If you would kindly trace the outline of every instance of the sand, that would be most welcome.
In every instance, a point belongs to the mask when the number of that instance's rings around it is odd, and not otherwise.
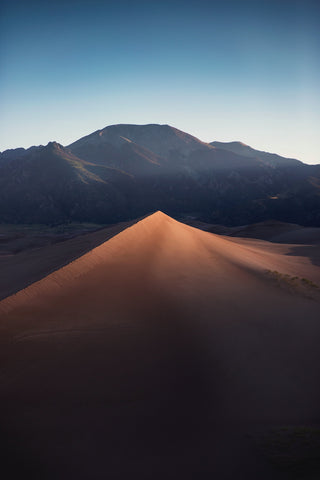
[[[0,300],[9,296],[39,280],[56,270],[67,264],[101,244],[131,225],[139,221],[139,219],[134,221],[122,222],[99,229],[97,231],[76,235],[73,237],[57,243],[56,236],[48,234],[48,245],[37,247],[35,240],[35,245],[30,247],[30,239],[26,236],[19,239],[19,246],[22,250],[17,253],[10,251],[15,246],[13,242],[8,241],[8,254],[0,254]],[[54,243],[49,245],[51,239]],[[33,230],[36,231],[36,225]]]
[[[0,303],[1,353],[1,421],[7,446],[7,462],[14,460],[16,470],[41,479],[162,478],[289,478],[285,472],[277,471],[259,455],[246,435],[269,426],[315,424],[320,418],[320,349],[320,306],[317,285],[320,281],[319,268],[308,256],[290,255],[293,246],[271,244],[267,242],[218,236],[180,223],[158,211],[130,227],[84,255]]]

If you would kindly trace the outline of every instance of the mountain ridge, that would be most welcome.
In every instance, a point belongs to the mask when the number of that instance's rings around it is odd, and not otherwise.
[[[245,143],[239,140],[227,141],[226,142],[218,141],[205,142],[194,136],[168,124],[158,124],[154,123],[144,124],[130,124],[120,123],[118,124],[112,124],[85,135],[67,145],[64,145],[54,140],[48,142],[47,146],[52,143],[62,146],[67,149],[81,142],[83,142],[95,136],[103,137],[106,132],[113,130],[126,128],[141,129],[149,128],[164,129],[168,131],[174,132],[177,134],[194,141],[204,146],[231,151],[238,154],[241,149],[244,156],[248,155],[253,156],[259,154],[265,154],[278,157],[284,160],[288,160],[301,163],[308,165],[300,160],[290,157],[279,155],[273,152],[264,151],[256,149]],[[34,148],[42,147],[45,145],[33,145],[27,148],[21,147],[11,148],[1,151],[0,150],[0,155],[10,156],[18,153],[22,153]],[[122,136],[123,140],[132,141],[128,138]]]
[[[220,142],[205,143],[193,136],[168,125],[149,124],[145,125],[118,124],[109,126],[85,136],[65,147],[57,142],[50,142],[45,146],[8,150],[0,154],[0,222],[17,223],[36,223],[78,221],[92,221],[103,224],[132,219],[160,209],[173,216],[192,215],[203,221],[231,226],[258,222],[270,219],[313,226],[320,226],[320,165],[310,166],[299,161],[256,150],[239,142],[224,143]]]
[[[247,156],[255,158],[260,158],[271,165],[281,165],[279,164],[293,165],[304,164],[299,160],[295,159],[281,156],[277,154],[259,150],[255,149],[250,146],[243,143],[239,141],[223,142],[214,141],[209,144],[217,148],[227,150],[235,153],[239,153],[241,155]]]

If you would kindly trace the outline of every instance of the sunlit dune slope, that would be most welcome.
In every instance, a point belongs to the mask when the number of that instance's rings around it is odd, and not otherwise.
[[[257,460],[253,451],[239,440],[242,434],[261,423],[301,423],[318,418],[320,401],[319,306],[316,282],[319,277],[318,269],[309,262],[285,256],[281,250],[268,249],[268,243],[230,239],[201,231],[175,221],[161,212],[157,212],[125,230],[80,258],[0,303],[2,376],[1,397],[7,403],[5,425],[19,441],[19,449],[32,459],[36,450],[41,469],[40,478],[101,478],[101,473],[116,478],[141,478],[193,478],[198,471],[230,475],[223,478],[279,478]],[[241,469],[243,476],[232,477]]]
[[[97,246],[103,243],[138,221],[140,219],[132,221],[119,223],[101,228],[93,232],[84,232],[61,241],[57,241],[55,237],[49,237],[49,245],[41,246],[31,244],[29,249],[28,244],[29,239],[22,236],[19,247],[22,248],[20,252],[14,253],[14,246],[7,254],[0,255],[0,300],[9,296],[23,289],[74,260],[83,255]],[[57,242],[50,244],[52,240]]]
[[[122,232],[115,237],[45,278],[1,303],[1,311],[27,309],[43,306],[47,309],[51,300],[55,303],[50,308],[66,307],[65,303],[72,305],[73,312],[88,310],[88,314],[95,309],[89,300],[102,301],[103,305],[112,306],[117,298],[129,300],[134,296],[133,301],[138,300],[135,296],[140,293],[143,297],[144,303],[148,304],[151,295],[161,292],[173,297],[184,299],[208,293],[221,304],[221,295],[244,303],[242,280],[247,292],[251,288],[256,291],[263,288],[263,293],[276,294],[267,272],[278,269],[280,274],[301,275],[306,276],[316,282],[320,280],[319,269],[307,263],[283,255],[284,248],[280,245],[276,247],[265,242],[250,240],[243,241],[206,233],[175,221],[161,212],[157,212]]]

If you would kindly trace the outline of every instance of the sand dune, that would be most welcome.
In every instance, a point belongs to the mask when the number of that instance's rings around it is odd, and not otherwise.
[[[278,425],[314,423],[319,419],[320,337],[319,268],[306,257],[286,255],[289,247],[266,242],[223,237],[202,231],[175,221],[160,211],[128,228],[88,253],[0,303],[1,353],[1,393],[4,431],[11,436],[7,457],[18,457],[33,478],[135,478],[218,478],[285,478],[286,473],[274,471],[258,454],[244,435],[272,424]]]
[[[37,281],[86,253],[116,235],[123,230],[139,220],[122,222],[99,229],[93,232],[87,232],[56,243],[46,245],[39,248],[36,244],[28,248],[28,238],[22,238],[20,241],[21,252],[13,254],[9,249],[8,254],[0,255],[0,300],[9,296]],[[56,242],[56,237],[52,239]]]

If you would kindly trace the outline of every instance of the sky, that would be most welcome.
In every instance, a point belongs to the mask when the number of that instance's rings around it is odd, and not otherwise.
[[[0,150],[48,143],[53,140],[66,145],[85,135],[112,124],[125,123],[145,124],[150,123],[168,124],[194,135],[204,141],[241,141],[255,148],[302,160],[307,163],[320,163],[320,2],[312,0],[181,1],[89,0],[24,1],[2,0],[0,10]]]

